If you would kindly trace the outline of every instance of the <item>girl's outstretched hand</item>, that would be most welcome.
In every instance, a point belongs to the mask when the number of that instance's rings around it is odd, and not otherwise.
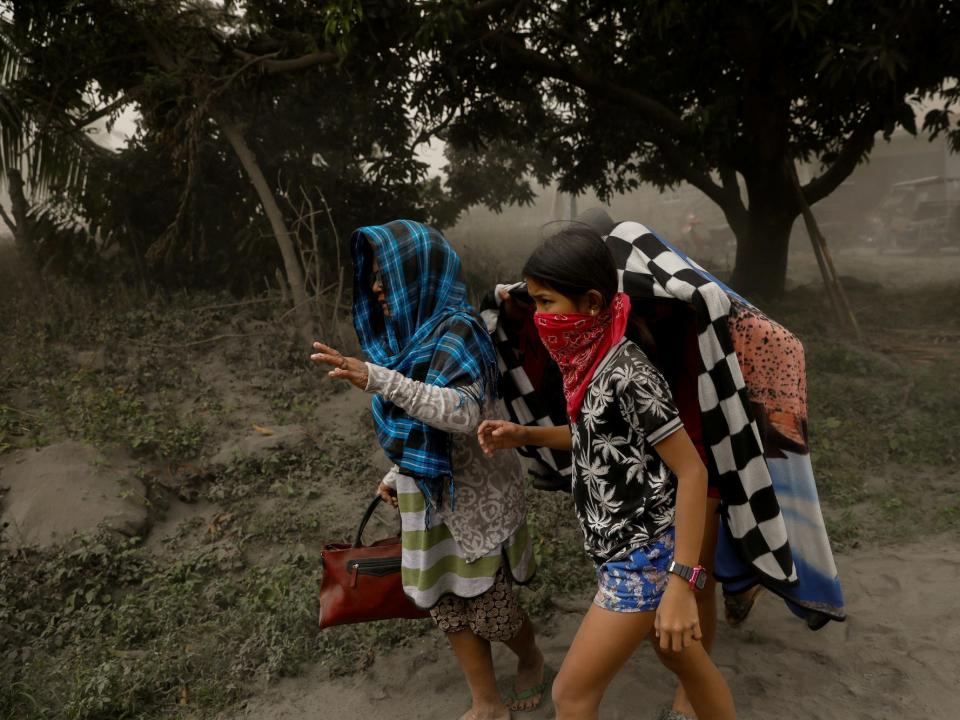
[[[693,591],[682,578],[671,575],[666,589],[656,612],[654,627],[656,635],[659,639],[660,649],[677,652],[700,640],[702,636],[696,599]]]
[[[338,351],[320,342],[314,342],[313,348],[318,351],[310,356],[310,360],[318,364],[325,364],[334,366],[333,370],[329,371],[328,375],[332,378],[345,380],[362,390],[366,389],[368,382],[368,372],[366,364],[362,361],[356,358],[345,356]]]
[[[479,443],[484,453],[488,456],[492,456],[495,450],[517,448],[527,444],[525,427],[514,423],[502,420],[484,420],[477,429]]]

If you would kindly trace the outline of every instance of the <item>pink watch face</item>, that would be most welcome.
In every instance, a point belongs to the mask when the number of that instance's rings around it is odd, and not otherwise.
[[[692,589],[698,590],[702,590],[707,580],[705,568],[700,565],[696,565],[693,569],[692,575],[689,581],[689,584]]]

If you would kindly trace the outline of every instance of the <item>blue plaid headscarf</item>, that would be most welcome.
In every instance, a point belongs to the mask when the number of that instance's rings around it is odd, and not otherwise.
[[[399,219],[385,225],[361,227],[352,233],[351,248],[354,266],[353,322],[362,348],[370,362],[397,371],[410,378],[431,385],[464,389],[479,382],[479,394],[473,398],[481,403],[488,392],[497,393],[498,370],[495,352],[486,328],[466,298],[459,257],[439,232],[421,223]],[[418,420],[377,394],[372,401],[372,412],[379,440],[387,456],[404,472],[415,479],[430,507],[439,509],[445,482],[449,485],[449,500],[452,510],[454,501],[451,436]],[[373,252],[379,263],[390,316],[385,316],[371,289]]]

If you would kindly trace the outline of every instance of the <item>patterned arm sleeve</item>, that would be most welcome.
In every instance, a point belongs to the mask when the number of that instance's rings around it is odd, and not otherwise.
[[[656,445],[684,426],[672,397],[667,382],[655,368],[644,364],[636,364],[629,375],[631,382],[625,382],[622,387],[621,404],[624,411],[624,417],[634,430],[646,438],[649,445]]]
[[[379,394],[402,409],[415,418],[441,431],[469,434],[475,431],[481,420],[481,409],[477,399],[479,395],[479,384],[462,388],[448,388],[430,385],[406,377],[400,373],[371,363],[366,363],[368,371],[368,383],[365,392]]]

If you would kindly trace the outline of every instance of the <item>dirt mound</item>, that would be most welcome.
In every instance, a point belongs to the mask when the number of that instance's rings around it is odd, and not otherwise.
[[[148,518],[144,484],[135,476],[135,466],[122,456],[107,457],[87,445],[72,440],[37,449],[23,450],[3,456],[0,466],[0,487],[5,489],[0,525],[4,526],[3,547],[14,549],[25,547],[48,547],[62,543],[75,534],[91,534],[102,528],[133,535],[143,534],[147,530]]]
[[[266,426],[252,425],[246,435],[232,437],[224,442],[211,460],[212,465],[226,465],[235,460],[262,458],[281,449],[295,449],[309,446],[312,442],[304,428],[298,425]]]

